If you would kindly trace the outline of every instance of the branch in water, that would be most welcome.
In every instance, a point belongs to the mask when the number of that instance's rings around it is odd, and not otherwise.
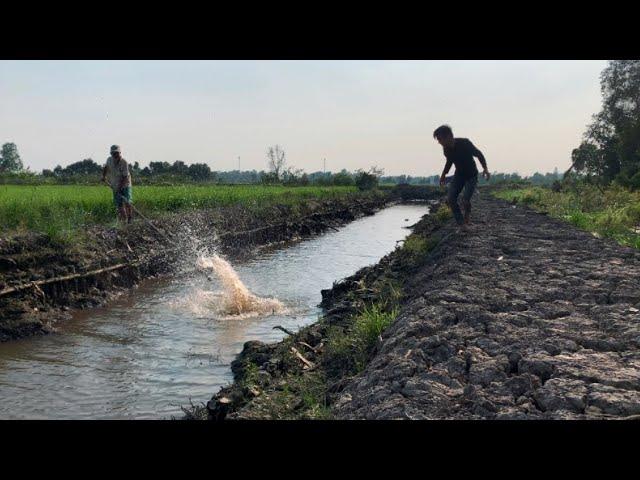
[[[293,336],[294,334],[294,333],[281,326],[277,325],[279,326],[274,326],[273,329],[277,329],[282,331],[287,334]]]
[[[291,352],[300,360],[301,360],[304,365],[303,369],[314,369],[315,365],[310,361],[303,356],[295,347],[290,347]]]

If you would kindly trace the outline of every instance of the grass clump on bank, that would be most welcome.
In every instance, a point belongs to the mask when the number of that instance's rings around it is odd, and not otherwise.
[[[47,185],[38,186],[16,185],[0,185],[0,228],[4,231],[35,231],[46,234],[53,238],[63,239],[86,226],[113,222],[116,217],[111,190],[105,186]],[[322,200],[358,194],[356,187],[295,187],[252,185],[214,186],[183,185],[179,186],[134,186],[133,195],[134,205],[147,216],[238,204],[253,209],[259,209],[272,204],[297,205],[311,199]]]
[[[438,244],[439,238],[432,236],[426,237],[415,234],[411,234],[406,238],[400,251],[399,258],[403,265],[408,269],[415,269],[421,265],[429,252]]]
[[[402,285],[397,279],[393,270],[400,270],[407,274],[416,270],[426,262],[429,254],[438,244],[441,238],[438,234],[427,234],[413,233],[408,236],[394,254],[397,262],[394,267],[387,266],[387,271],[369,285],[363,286],[361,291],[356,290],[348,294],[349,301],[359,304],[359,311],[348,323],[348,327],[334,326],[329,328],[325,360],[327,371],[332,377],[341,377],[354,375],[362,372],[374,355],[376,348],[382,340],[382,334],[395,320],[399,313],[400,306],[404,295]],[[444,203],[432,214],[436,225],[441,226],[452,217],[451,209]]]
[[[382,301],[365,306],[353,319],[352,325],[346,328],[340,327],[334,327],[329,330],[325,362],[332,376],[353,375],[362,372],[371,359],[377,346],[382,340],[382,333],[393,323],[399,312],[399,305],[389,306]]]
[[[441,224],[445,222],[449,219],[453,217],[453,214],[450,207],[445,203],[441,203],[438,208],[433,215]]]
[[[493,194],[497,197],[515,203],[519,203],[529,206],[538,211],[545,212],[554,217],[563,219],[581,229],[589,231],[599,236],[613,239],[623,245],[640,248],[640,192],[634,192],[619,186],[612,186],[602,191],[596,187],[587,185],[580,185],[572,189],[558,192],[542,187],[531,187],[498,191]]]

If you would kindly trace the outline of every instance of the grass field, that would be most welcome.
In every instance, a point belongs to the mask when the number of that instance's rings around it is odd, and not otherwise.
[[[633,192],[621,187],[609,187],[604,192],[592,186],[581,186],[574,189],[560,192],[555,192],[545,187],[533,187],[498,191],[493,195],[503,199],[528,205],[537,210],[546,212],[550,215],[567,221],[579,228],[590,231],[599,236],[615,239],[618,243],[640,249],[640,192]]]
[[[19,230],[32,230],[49,234],[53,238],[61,239],[88,225],[114,222],[116,214],[111,191],[107,186],[82,186],[68,185],[42,186],[0,185],[0,227],[4,233]],[[295,204],[311,199],[326,199],[357,193],[356,187],[293,187],[250,185],[224,186],[202,186],[192,185],[170,186],[133,186],[133,203],[144,215],[151,216],[158,213],[173,212],[238,204],[258,208],[271,204]]]

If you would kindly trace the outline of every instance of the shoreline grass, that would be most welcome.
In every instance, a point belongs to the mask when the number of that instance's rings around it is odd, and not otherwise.
[[[492,194],[501,199],[526,205],[538,211],[543,211],[554,217],[562,219],[572,224],[578,228],[592,232],[594,235],[613,239],[622,245],[628,246],[640,249],[640,192],[634,192],[618,186],[611,186],[603,191],[591,186],[580,186],[570,190],[555,192],[545,187],[531,187],[496,191]]]
[[[113,222],[117,218],[111,191],[107,186],[51,185],[0,185],[0,227],[4,233],[18,231],[35,231],[47,234],[51,237],[64,236],[91,225]],[[318,186],[294,187],[255,185],[221,186],[182,185],[178,186],[133,186],[133,204],[146,215],[151,216],[160,214],[226,206],[237,204],[257,209],[273,203],[288,205],[297,204],[312,199],[321,200],[358,194],[356,187],[322,187]]]

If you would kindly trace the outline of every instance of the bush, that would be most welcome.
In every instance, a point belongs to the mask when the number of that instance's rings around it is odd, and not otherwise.
[[[364,306],[361,310],[353,319],[352,325],[348,328],[343,328],[333,325],[328,332],[327,336],[326,355],[325,359],[327,371],[331,376],[351,375],[362,371],[369,361],[381,339],[381,335],[393,322],[397,316],[399,311],[397,304],[397,290],[395,294],[385,300]],[[392,297],[396,298],[396,301],[388,302]]]
[[[377,188],[379,183],[379,180],[383,173],[383,170],[378,168],[374,166],[375,167],[370,168],[368,172],[361,170],[357,170],[355,177],[355,184],[359,190],[371,190]]]
[[[372,190],[378,186],[378,179],[376,176],[366,172],[360,171],[356,176],[355,183],[359,190],[363,191],[366,190]]]
[[[371,352],[381,339],[382,332],[391,324],[398,314],[398,310],[396,307],[390,311],[384,311],[383,307],[379,304],[375,304],[365,307],[355,320],[355,334],[359,342],[367,353]]]
[[[443,203],[439,207],[434,214],[434,217],[439,221],[437,222],[443,223],[445,222],[453,216],[452,212],[449,206],[448,205]]]

